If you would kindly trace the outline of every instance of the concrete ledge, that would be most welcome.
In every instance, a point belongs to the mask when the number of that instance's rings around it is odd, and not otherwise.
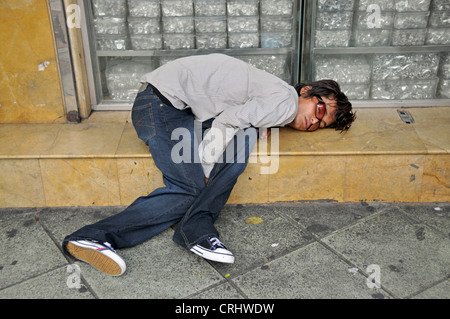
[[[450,199],[449,184],[450,116],[447,107],[409,109],[415,120],[415,124],[406,124],[401,121],[395,108],[359,109],[357,113],[358,118],[349,132],[342,134],[331,129],[308,133],[295,131],[289,128],[279,128],[279,144],[274,137],[260,145],[253,152],[247,170],[240,177],[228,203],[266,203],[282,201],[326,201],[349,202],[359,201],[410,202],[444,202]],[[139,196],[147,194],[157,187],[163,186],[161,175],[155,166],[145,144],[138,139],[131,124],[129,112],[97,112],[81,124],[0,124],[0,207],[85,206],[105,206],[128,205]],[[260,149],[264,145],[269,146],[267,151]]]

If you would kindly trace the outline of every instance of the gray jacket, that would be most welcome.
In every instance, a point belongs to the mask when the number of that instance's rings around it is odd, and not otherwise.
[[[140,82],[153,84],[172,104],[176,108],[180,109],[191,108],[196,120],[203,121],[213,118],[212,128],[204,137],[199,146],[199,154],[206,177],[208,177],[214,165],[238,130],[250,127],[266,128],[286,125],[294,120],[298,109],[298,95],[293,87],[277,77],[266,72],[255,68],[241,60],[222,54],[212,54],[208,55],[192,56],[174,60],[143,76]],[[218,144],[216,136],[222,136],[224,141]]]

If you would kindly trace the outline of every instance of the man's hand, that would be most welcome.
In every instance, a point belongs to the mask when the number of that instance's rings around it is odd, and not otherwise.
[[[271,132],[270,129],[271,128],[259,128],[259,138],[261,139],[265,139],[269,137]]]

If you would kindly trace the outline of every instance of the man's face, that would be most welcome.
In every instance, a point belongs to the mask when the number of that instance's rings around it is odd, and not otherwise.
[[[333,123],[335,119],[336,101],[325,97],[318,97],[306,98],[306,93],[309,87],[305,87],[301,90],[298,102],[298,112],[294,120],[290,125],[294,128],[301,131],[314,131],[320,128],[323,128]],[[319,109],[324,107],[322,113]],[[323,106],[318,106],[318,104],[322,104]],[[322,119],[319,118],[323,115]]]

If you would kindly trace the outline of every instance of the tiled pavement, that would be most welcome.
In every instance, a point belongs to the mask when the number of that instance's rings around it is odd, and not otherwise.
[[[65,236],[83,226],[121,211],[125,207],[10,208],[0,210],[1,231],[0,276],[0,299],[94,299],[122,299],[126,298],[167,299],[301,299],[392,299],[397,298],[450,299],[450,203],[350,203],[314,202],[310,203],[287,203],[256,205],[226,205],[216,224],[221,234],[221,239],[235,255],[237,261],[232,265],[208,262],[172,242],[172,228],[138,246],[117,251],[127,261],[127,271],[122,277],[110,277],[79,261],[75,265],[62,254],[61,243]]]

